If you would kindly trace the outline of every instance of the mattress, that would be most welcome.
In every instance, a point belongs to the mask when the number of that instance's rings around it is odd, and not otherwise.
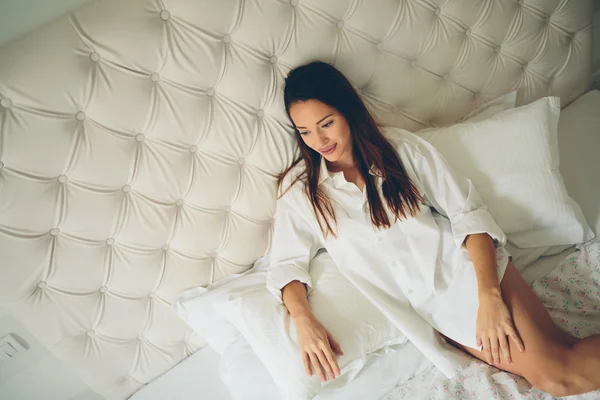
[[[130,399],[137,400],[200,400],[233,400],[228,390],[224,383],[220,380],[219,371],[220,355],[208,346],[205,346],[159,377],[137,391]]]
[[[232,399],[225,384],[220,380],[219,371],[220,355],[210,348],[206,346],[183,361],[167,372],[144,387],[132,396],[132,400],[160,400],[164,399],[191,400],[201,399],[206,400],[228,400]],[[530,285],[535,280],[551,273],[556,265],[568,255],[576,251],[574,246],[556,255],[541,257],[523,271],[523,275]]]

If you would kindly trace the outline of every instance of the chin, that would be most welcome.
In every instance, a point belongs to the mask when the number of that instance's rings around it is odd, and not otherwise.
[[[331,163],[336,162],[339,158],[339,156],[335,153],[337,153],[337,149],[333,154],[327,155],[325,155],[321,154],[321,156]]]
[[[329,154],[326,155],[319,152],[320,155],[330,162],[334,162],[338,160],[340,156],[341,152],[340,151],[339,146],[338,146],[333,153]]]

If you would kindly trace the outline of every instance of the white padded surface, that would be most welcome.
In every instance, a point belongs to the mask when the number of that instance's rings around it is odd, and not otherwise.
[[[168,306],[177,293],[246,269],[267,250],[274,207],[275,176],[293,159],[294,141],[283,107],[281,86],[289,69],[317,58],[333,63],[353,81],[379,123],[412,129],[452,123],[486,100],[516,89],[520,105],[549,94],[559,95],[565,105],[585,91],[591,75],[591,0],[455,0],[451,1],[395,0],[206,0],[200,1],[100,0],[0,50],[0,300],[57,356],[73,365],[92,388],[110,398],[124,398],[201,347],[202,343]]]

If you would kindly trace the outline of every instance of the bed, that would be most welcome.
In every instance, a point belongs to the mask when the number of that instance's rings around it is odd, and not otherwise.
[[[385,397],[346,397],[359,400],[366,398],[391,400],[408,399],[441,399],[454,398],[469,399],[492,398],[525,398],[550,399],[554,397],[542,393],[533,388],[522,379],[510,374],[498,371],[480,362],[474,362],[458,380],[449,380],[437,372],[434,367],[430,367],[412,379],[398,383]],[[227,385],[223,380],[220,366],[221,356],[208,345],[136,392],[130,399],[137,400],[155,400],[167,398],[182,399],[194,399],[198,398],[234,400]],[[551,273],[560,261],[577,251],[571,248],[556,255],[542,257],[530,265],[532,271],[541,278]],[[569,398],[581,400],[594,399],[598,398],[598,392]],[[269,397],[266,393],[255,397],[248,396],[247,399],[276,400],[278,396]],[[600,328],[596,323],[595,328]]]
[[[293,67],[317,58],[332,63],[349,77],[380,124],[411,130],[452,125],[480,105],[515,90],[517,106],[551,95],[559,97],[562,107],[559,140],[562,172],[567,189],[597,233],[600,222],[600,190],[594,171],[599,170],[598,91],[589,91],[591,73],[592,1],[497,0],[411,1],[226,0],[216,1],[100,0],[0,49],[0,302],[57,357],[75,368],[90,388],[109,399],[177,397],[174,386],[181,387],[180,399],[213,392],[215,398],[227,398],[215,375],[219,361],[194,330],[178,317],[170,305],[186,289],[205,286],[248,270],[269,249],[274,204],[275,177],[294,158],[294,138],[283,108],[281,86],[286,73]],[[528,283],[544,278],[572,248],[522,268]]]
[[[597,232],[600,220],[598,186],[587,184],[597,178],[594,171],[600,170],[600,160],[592,153],[590,157],[581,157],[581,149],[600,149],[600,117],[597,112],[600,108],[600,91],[590,91],[562,111],[561,115],[559,137],[561,164],[561,172],[565,176],[569,191],[582,207],[587,219]],[[141,389],[130,398],[137,400],[150,400],[164,398],[168,395],[183,399],[192,399],[202,395],[206,398],[232,399],[219,371],[220,355],[207,346]],[[457,398],[483,398],[478,396],[505,396],[539,398],[552,398],[536,391],[520,379],[495,371],[481,363],[475,363],[464,376],[461,385],[449,385],[455,392]],[[397,387],[386,396],[385,400],[406,399],[432,399],[441,394],[443,398],[448,398],[449,392],[443,389],[449,386],[446,380],[432,369],[428,369],[413,380]],[[550,275],[561,262],[578,253],[576,246],[572,246],[556,254],[540,257],[522,270],[523,278],[531,285]],[[437,383],[428,387],[438,389],[441,393],[430,390],[418,392],[417,388],[422,388],[427,381]],[[465,394],[464,388],[469,380],[472,386],[480,388],[481,392],[473,391]],[[572,396],[579,399],[590,399],[597,398],[598,392],[584,396]],[[483,383],[474,379],[478,376],[488,376]],[[206,380],[199,380],[197,371],[201,371]],[[567,179],[571,177],[582,177],[578,179]]]

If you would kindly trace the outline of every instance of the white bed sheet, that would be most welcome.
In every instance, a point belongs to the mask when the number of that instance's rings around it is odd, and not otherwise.
[[[137,391],[130,399],[137,400],[233,400],[226,386],[221,380],[219,374],[220,355],[209,346],[205,346],[159,377]]]

